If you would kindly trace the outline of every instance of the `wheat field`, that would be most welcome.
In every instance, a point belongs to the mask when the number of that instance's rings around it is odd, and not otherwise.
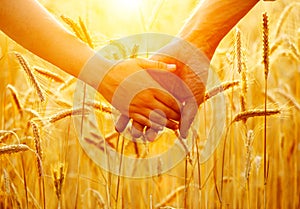
[[[156,175],[143,178],[122,177],[106,171],[95,163],[86,152],[91,146],[93,150],[107,152],[104,145],[91,140],[89,147],[82,145],[71,115],[78,119],[87,135],[98,136],[93,130],[99,130],[105,136],[106,142],[119,153],[136,158],[144,158],[154,156],[167,150],[177,136],[166,129],[154,143],[136,143],[121,135],[115,134],[112,118],[114,114],[109,104],[89,87],[50,64],[27,51],[4,34],[0,33],[0,180],[0,208],[150,208],[197,208],[201,209],[222,208],[270,208],[295,209],[300,208],[300,165],[300,141],[300,2],[296,0],[283,0],[271,2],[261,2],[227,34],[217,49],[211,63],[211,71],[204,103],[200,106],[193,129],[194,142],[190,151],[183,160],[171,169],[165,172],[160,171],[162,162],[158,163]],[[199,1],[195,0],[180,1],[152,0],[133,1],[113,0],[109,1],[101,0],[73,1],[43,0],[41,2],[62,24],[90,46],[97,49],[127,35],[149,32],[155,32],[175,35]],[[119,46],[120,54],[110,54],[111,58],[116,59],[139,56],[137,45]],[[76,88],[80,88],[84,98],[81,106],[74,106],[74,93]],[[86,113],[85,106],[95,113],[96,121],[84,121]],[[212,147],[204,160],[201,154],[210,138]],[[130,169],[117,161],[120,169]],[[131,164],[133,171],[143,169]],[[86,98],[96,98],[96,102]],[[175,152],[172,157],[179,154]]]

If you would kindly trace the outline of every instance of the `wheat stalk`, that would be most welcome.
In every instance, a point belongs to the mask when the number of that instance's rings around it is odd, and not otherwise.
[[[274,91],[279,94],[289,101],[290,102],[292,103],[295,108],[299,111],[300,111],[300,105],[292,95],[288,94],[289,93],[282,91],[284,90],[278,89]]]
[[[61,107],[70,108],[72,107],[72,103],[67,100],[66,100],[62,98],[57,98],[59,99],[55,100],[55,103]]]
[[[300,28],[298,28],[297,33],[298,49],[299,52],[300,50]]]
[[[19,62],[26,74],[29,80],[32,84],[36,91],[42,103],[43,102],[45,101],[45,98],[41,88],[35,77],[32,72],[28,63],[22,55],[18,53],[15,53],[16,56]]]
[[[178,187],[169,194],[160,202],[156,204],[154,208],[162,208],[168,204],[171,204],[177,196],[180,193],[185,191],[185,186],[181,186],[179,187]]]
[[[290,12],[294,7],[299,6],[300,6],[300,3],[298,2],[294,2],[292,3],[291,3],[287,6],[285,7],[280,16],[277,22],[277,25],[275,29],[275,37],[278,37],[283,24],[287,18],[290,13]]]
[[[267,110],[267,92],[269,68],[269,26],[268,17],[267,13],[264,13],[263,16],[263,62],[264,66],[265,82],[265,94],[264,101],[265,99],[264,107],[264,111],[266,114]],[[267,200],[267,193],[266,189],[267,183],[267,164],[266,166],[267,158],[267,115],[264,115],[264,208],[266,208]]]
[[[101,208],[105,209],[107,208],[106,206],[103,198],[99,192],[95,190],[91,189],[90,192],[91,190],[92,194],[97,201],[97,205]]]
[[[295,55],[297,59],[295,59],[299,61],[300,59],[300,52],[299,54],[300,49],[298,49],[296,45],[290,40],[288,40],[288,46],[291,52],[291,54],[294,54]]]
[[[242,60],[241,45],[241,33],[239,29],[237,29],[236,32],[236,53],[237,65],[238,73],[241,73],[242,69]]]
[[[281,36],[281,37],[276,39],[270,47],[270,55],[272,55],[281,45],[287,41],[287,37],[285,36]]]
[[[59,83],[63,83],[65,82],[63,78],[59,75],[58,74],[46,69],[35,66],[34,65],[33,69],[40,74],[48,78],[49,79],[53,80]]]
[[[60,92],[64,90],[68,87],[70,86],[77,81],[77,79],[73,77],[71,77],[64,82],[66,83],[64,83],[58,87],[58,91]]]

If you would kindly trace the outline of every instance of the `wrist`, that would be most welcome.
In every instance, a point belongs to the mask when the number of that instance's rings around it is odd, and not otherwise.
[[[199,7],[195,11],[195,12],[192,16],[187,22],[180,33],[179,32],[179,37],[189,42],[201,50],[206,54],[209,59],[211,59],[213,55],[215,50],[221,41],[230,30],[238,23],[240,19],[244,17],[248,12],[259,0],[238,1],[234,0],[206,0],[199,4]]]
[[[101,92],[100,85],[105,89],[105,84],[103,84],[103,81],[105,77],[108,73],[114,64],[115,63],[111,61],[96,53],[95,52],[94,56],[90,57],[84,65],[78,76],[79,79],[83,81],[97,90],[101,93],[105,92]],[[105,95],[102,96],[106,97]]]

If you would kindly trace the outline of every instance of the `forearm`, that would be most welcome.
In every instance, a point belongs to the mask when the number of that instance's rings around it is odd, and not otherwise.
[[[179,37],[190,42],[205,53],[210,60],[213,55],[215,50],[220,42],[224,37],[239,21],[242,18],[257,4],[259,0],[203,0],[200,4],[196,9],[192,16],[187,22],[179,33]]]
[[[84,43],[80,41],[70,33],[43,8],[39,3],[34,0],[0,0],[1,7],[0,8],[0,29],[13,39],[24,47],[40,57],[59,67],[68,73],[76,77],[79,75],[81,69],[88,59],[94,55],[94,51]]]

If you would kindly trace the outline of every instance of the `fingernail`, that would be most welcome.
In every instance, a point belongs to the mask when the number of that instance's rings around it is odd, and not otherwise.
[[[188,134],[186,133],[188,132],[180,132],[180,134],[181,138],[186,139]]]
[[[167,69],[172,70],[176,70],[176,65],[174,64],[167,64]]]
[[[149,142],[153,142],[156,138],[158,133],[156,131],[148,130],[150,131],[146,132],[146,138]]]

